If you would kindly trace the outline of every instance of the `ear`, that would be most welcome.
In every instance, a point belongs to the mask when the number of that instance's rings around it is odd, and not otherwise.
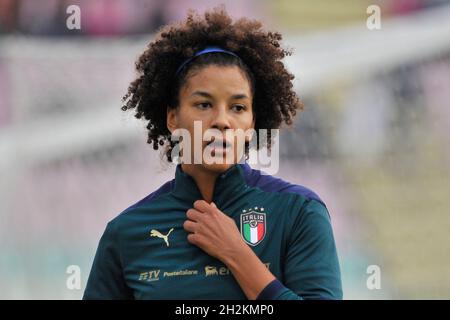
[[[168,130],[172,133],[174,130],[178,128],[178,121],[177,112],[177,108],[167,108],[167,115],[166,119],[167,125]]]

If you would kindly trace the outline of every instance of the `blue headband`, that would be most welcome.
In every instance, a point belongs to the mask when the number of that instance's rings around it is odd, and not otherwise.
[[[175,74],[176,77],[184,67],[194,59],[199,56],[207,53],[218,52],[225,53],[239,58],[236,54],[232,52],[216,46],[209,46],[204,49],[196,53],[195,53],[193,57],[189,58],[182,63],[178,68]]]

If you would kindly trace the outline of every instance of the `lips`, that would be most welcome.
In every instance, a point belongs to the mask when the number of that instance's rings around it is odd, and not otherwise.
[[[212,151],[217,152],[223,152],[228,151],[231,147],[231,143],[225,140],[215,140],[208,142],[206,146],[207,147],[212,149]]]
[[[231,144],[226,140],[216,139],[207,143],[207,146],[209,146],[217,148],[223,148],[225,149],[231,147]]]

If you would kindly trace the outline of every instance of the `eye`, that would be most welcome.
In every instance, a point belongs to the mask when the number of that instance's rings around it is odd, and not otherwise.
[[[208,102],[204,102],[196,104],[196,107],[200,108],[198,109],[202,109],[204,110],[210,107],[212,105]]]
[[[242,111],[246,110],[246,107],[243,105],[235,105],[232,107],[235,111],[239,112],[243,112]]]

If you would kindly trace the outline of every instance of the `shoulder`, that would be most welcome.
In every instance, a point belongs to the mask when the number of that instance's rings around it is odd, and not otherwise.
[[[255,187],[267,192],[290,193],[298,195],[305,199],[308,203],[313,200],[319,203],[326,208],[325,202],[320,198],[318,194],[309,188],[305,186],[297,184],[292,183],[283,179],[266,173],[260,170],[254,169],[249,166],[246,163],[243,167],[245,173],[246,181],[247,185],[251,187]]]
[[[155,191],[151,193],[139,201],[129,207],[122,212],[124,213],[131,210],[151,203],[157,199],[163,196],[168,194],[173,190],[174,184],[174,179],[170,180],[165,183]]]
[[[122,219],[123,217],[137,209],[144,207],[148,208],[150,204],[151,205],[158,202],[158,201],[171,193],[173,189],[174,185],[174,179],[168,181],[161,186],[156,190],[151,193],[135,203],[128,207],[117,215],[116,217],[111,220],[108,224],[112,226]]]

